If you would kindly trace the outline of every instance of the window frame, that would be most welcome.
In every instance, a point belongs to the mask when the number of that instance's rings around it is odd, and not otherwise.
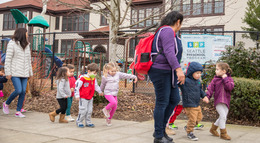
[[[60,28],[60,16],[56,16],[58,17],[55,17],[55,30],[59,30]]]
[[[85,13],[83,14],[77,14],[67,15],[62,17],[62,32],[71,31],[76,31],[74,32],[83,31],[89,31],[89,23],[90,15],[89,13]],[[82,20],[84,21],[80,21],[80,18],[84,19]],[[82,27],[78,27],[80,26],[78,25],[82,24]],[[72,29],[68,30],[70,28]],[[64,28],[65,25],[66,27]],[[68,29],[64,29],[66,28],[67,28]],[[82,28],[82,31],[81,29]]]
[[[3,23],[2,30],[5,31],[16,30],[16,24],[15,20],[12,15],[11,12],[7,12],[3,13]],[[25,23],[18,23],[17,29],[18,28],[24,28],[26,27]],[[27,18],[27,11],[21,11],[22,12]],[[5,23],[7,22],[7,28],[5,28]],[[7,20],[6,22],[5,19],[6,15],[9,15],[7,16]],[[10,28],[9,29],[10,24],[9,24],[10,22],[12,27]]]
[[[156,6],[152,5],[152,6],[151,5],[147,6],[143,6],[133,7],[131,9],[131,16],[130,25],[134,24],[133,20],[137,20],[135,22],[141,21],[139,19],[140,15],[140,11],[143,11],[142,15],[142,19],[144,19],[148,17],[149,16],[148,11],[148,10],[152,13],[156,13],[157,10],[162,11],[162,9],[158,9],[158,5]],[[150,26],[158,22],[160,18],[159,19],[159,15],[158,17],[154,17],[151,19],[147,19],[147,20],[142,22],[130,28],[133,29],[139,29],[147,27],[147,23],[147,21],[150,21],[151,25],[148,25],[149,26]],[[135,14],[133,13],[136,12]]]
[[[180,0],[180,4],[178,5],[177,6],[175,9],[179,9],[180,12],[186,17],[201,17],[210,16],[225,15],[225,0],[211,0],[211,2],[209,2],[211,6],[211,12],[209,13],[205,13],[204,8],[205,10],[205,4],[209,3],[208,2],[204,2],[204,0],[200,0],[200,6],[201,4],[200,10],[200,14],[196,15],[192,14],[194,13],[193,7],[194,9],[194,5],[193,1],[195,0]],[[190,4],[188,4],[190,8],[190,10],[188,14],[185,14],[184,11],[183,6],[184,6],[183,2],[185,1],[189,1]],[[223,2],[223,7],[222,12],[218,13],[216,13],[216,2]],[[172,5],[174,2],[174,0],[172,0]]]
[[[203,31],[203,32],[199,32],[197,33],[204,34],[204,31],[206,29],[207,29],[207,33],[206,34],[220,35],[224,35],[224,25],[214,25],[212,26],[207,26],[191,27],[185,27],[181,28],[180,32],[182,33],[180,34],[184,33],[187,34],[186,32],[181,32],[183,31]],[[218,33],[214,33],[214,29],[222,29],[223,32]],[[194,32],[193,32],[189,32],[189,34],[198,34]]]
[[[100,26],[105,26],[109,25],[108,19],[106,19],[101,13],[100,16]],[[108,9],[105,14],[107,17],[108,15]],[[104,22],[104,23],[101,22],[105,21]]]

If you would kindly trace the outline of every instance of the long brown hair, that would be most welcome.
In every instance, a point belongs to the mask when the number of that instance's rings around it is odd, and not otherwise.
[[[27,29],[23,28],[20,28],[16,29],[13,36],[12,35],[12,39],[18,44],[18,40],[19,41],[22,48],[25,49],[28,44],[29,44],[28,40],[26,36]]]
[[[67,73],[69,69],[66,67],[60,67],[58,70],[56,79],[59,80],[63,79],[68,80],[68,78]]]
[[[225,70],[227,72],[225,73],[232,74],[232,70],[227,63],[222,62],[218,62],[216,65],[222,70]]]

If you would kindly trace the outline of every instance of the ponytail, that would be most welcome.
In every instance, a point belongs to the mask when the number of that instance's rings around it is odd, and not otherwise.
[[[232,74],[232,70],[227,63],[221,62],[220,62],[216,64],[221,70],[225,70],[227,74]]]

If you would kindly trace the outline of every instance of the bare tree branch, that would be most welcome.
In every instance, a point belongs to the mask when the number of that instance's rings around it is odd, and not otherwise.
[[[120,23],[118,24],[121,25],[124,21],[128,12],[128,10],[132,3],[132,0],[130,0],[127,5],[127,7],[124,14],[123,18],[122,18]]]

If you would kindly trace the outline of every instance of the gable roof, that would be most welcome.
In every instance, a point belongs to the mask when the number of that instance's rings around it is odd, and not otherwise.
[[[0,10],[7,10],[17,8],[34,8],[39,9],[41,10],[43,5],[42,2],[42,0],[14,0],[1,4],[0,5]],[[70,10],[74,9],[67,6],[61,4],[57,2],[55,1],[57,0],[49,0],[47,4],[47,11],[54,12],[64,12]],[[61,0],[61,1],[69,4],[82,5],[82,7],[89,8],[90,8],[90,3],[86,3],[86,5],[84,5],[78,0]],[[87,2],[89,1],[87,0],[86,0]]]

